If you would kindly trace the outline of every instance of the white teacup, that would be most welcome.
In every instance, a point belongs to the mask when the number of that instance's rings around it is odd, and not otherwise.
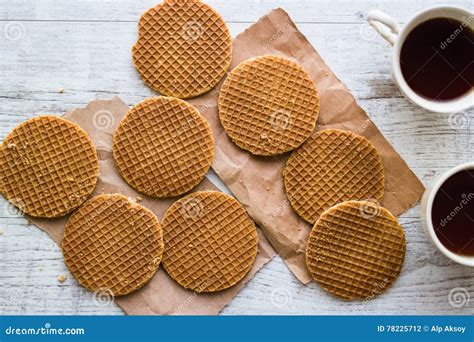
[[[421,203],[421,213],[422,223],[428,236],[439,250],[447,257],[460,264],[474,267],[474,256],[466,256],[454,253],[446,248],[437,237],[432,220],[432,211],[434,199],[440,188],[448,178],[457,173],[464,170],[472,170],[474,173],[474,162],[470,162],[458,166],[450,170],[444,174],[435,182],[433,186],[425,191]]]
[[[436,6],[422,11],[417,14],[406,23],[401,29],[395,20],[388,15],[378,10],[373,10],[368,13],[367,20],[376,31],[386,40],[392,45],[394,49],[392,59],[392,76],[395,82],[404,96],[414,103],[430,111],[444,113],[453,113],[463,111],[474,105],[474,91],[471,91],[458,98],[448,101],[437,101],[428,99],[417,94],[411,89],[402,74],[400,63],[400,53],[404,42],[409,33],[417,26],[424,21],[435,18],[446,17],[465,23],[474,30],[474,23],[473,14],[467,10],[456,6]]]

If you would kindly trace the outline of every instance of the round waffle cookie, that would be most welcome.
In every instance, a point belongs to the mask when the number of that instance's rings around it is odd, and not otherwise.
[[[233,198],[220,192],[205,191],[192,193],[176,202],[168,209],[163,220],[164,241],[166,246],[163,257],[163,266],[170,276],[181,285],[196,292],[212,292],[221,290],[231,287],[241,280],[248,272],[254,263],[257,253],[258,238],[255,225],[241,204]]]
[[[140,288],[151,279],[156,272],[162,258],[163,246],[162,230],[158,219],[151,211],[120,194],[102,194],[93,198],[72,214],[66,225],[61,245],[66,265],[80,284],[92,291],[96,291],[115,296],[128,294]]]
[[[210,128],[204,117],[191,105],[181,99],[166,97],[158,97],[144,100],[132,108],[121,121],[114,135],[113,144],[113,154],[116,165],[122,176],[128,184],[137,190],[148,195],[158,197],[169,197],[179,195],[187,192],[197,185],[205,176],[212,162],[214,151],[214,142]]]
[[[154,90],[166,95],[182,98],[195,97],[208,91],[216,85],[230,66],[232,55],[232,41],[230,33],[222,17],[212,8],[198,0],[167,0],[144,13],[139,21],[138,34],[138,39],[132,50],[134,64],[146,84]]]
[[[406,248],[405,235],[403,229],[392,214],[387,210],[374,203],[365,201],[348,201],[336,205],[324,212],[314,226],[310,234],[306,250],[306,261],[308,270],[314,279],[329,293],[349,300],[356,299],[370,299],[390,286],[397,278],[401,270],[404,260]]]
[[[383,199],[384,191],[384,170],[381,157],[375,148],[366,138],[347,131],[331,129],[321,131],[312,135],[299,149],[293,152],[287,161],[284,173],[284,182],[288,198],[292,206],[299,216],[310,223],[314,223],[325,210],[338,203],[350,200],[370,200],[379,202]]]
[[[19,125],[6,137],[1,146],[0,159],[0,191],[12,204],[18,207],[20,211],[35,217],[57,217],[65,215],[81,205],[94,190],[99,172],[98,160],[95,148],[87,133],[77,125],[64,119],[54,116],[40,116],[29,120]]]
[[[294,149],[302,144],[314,130],[320,107],[318,94],[315,86],[309,75],[296,63],[277,56],[261,56],[240,63],[225,80],[221,88],[218,103],[220,120],[229,137],[240,147],[256,155],[270,156],[280,154]]]

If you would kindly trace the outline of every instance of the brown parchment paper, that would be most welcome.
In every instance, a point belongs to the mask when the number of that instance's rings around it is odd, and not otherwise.
[[[395,215],[399,215],[414,205],[422,195],[424,187],[404,161],[387,141],[356,101],[344,84],[339,80],[295,25],[283,9],[275,9],[255,23],[234,39],[233,58],[231,69],[243,61],[256,56],[269,54],[282,56],[298,62],[310,75],[317,86],[321,102],[321,107],[316,129],[337,128],[354,132],[368,138],[378,150],[382,157],[385,169],[386,189],[383,205]],[[218,94],[221,83],[213,91],[191,101],[210,122],[216,142],[216,152],[212,167],[237,198],[245,207],[290,269],[301,282],[307,283],[312,279],[306,269],[304,250],[311,226],[299,218],[292,209],[285,194],[282,173],[288,154],[275,158],[256,157],[240,149],[229,139],[219,121],[217,105]]]
[[[253,275],[261,269],[276,253],[263,235],[259,231],[259,252],[253,267],[243,280],[231,288],[212,294],[197,294],[192,291],[184,289],[170,278],[161,266],[149,283],[139,290],[129,295],[116,297],[115,302],[123,309],[126,314],[135,315],[173,314],[191,315],[195,314],[206,315],[213,315],[218,313],[238,292]],[[69,111],[63,117],[78,124],[89,134],[97,149],[100,167],[100,174],[97,186],[92,196],[101,193],[120,193],[133,198],[139,197],[143,199],[140,203],[154,212],[161,221],[166,210],[176,199],[155,199],[138,193],[124,182],[115,167],[112,155],[112,138],[116,127],[129,108],[123,101],[116,97],[111,100],[96,100],[88,104],[86,108]],[[28,217],[29,221],[48,233],[56,243],[60,243],[68,216],[55,219],[41,219]],[[206,178],[192,191],[209,190],[220,190]]]

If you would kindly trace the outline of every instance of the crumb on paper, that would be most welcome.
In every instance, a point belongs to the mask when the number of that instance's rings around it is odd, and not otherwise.
[[[59,282],[63,283],[67,278],[67,276],[63,274],[61,276],[60,274],[57,278]]]
[[[136,196],[135,199],[136,202],[138,203],[142,201],[144,199],[142,197],[138,196]]]
[[[325,76],[329,76],[329,72],[327,70],[325,73]]]
[[[4,233],[4,231],[1,227],[0,229],[0,235],[3,235]]]
[[[65,89],[61,87],[61,88],[58,89],[59,94],[60,93],[64,93]]]
[[[266,190],[269,191],[270,189],[269,185],[268,187],[267,185]]]

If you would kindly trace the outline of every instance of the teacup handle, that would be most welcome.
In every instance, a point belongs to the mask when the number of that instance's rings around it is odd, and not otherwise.
[[[395,43],[398,34],[400,30],[398,23],[391,17],[385,13],[379,10],[370,10],[367,15],[367,20],[372,27],[387,41],[393,46]]]

